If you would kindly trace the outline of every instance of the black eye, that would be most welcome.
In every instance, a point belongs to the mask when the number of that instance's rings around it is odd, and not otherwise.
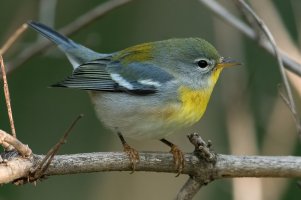
[[[208,62],[205,60],[199,60],[197,63],[200,68],[206,68],[208,66]]]

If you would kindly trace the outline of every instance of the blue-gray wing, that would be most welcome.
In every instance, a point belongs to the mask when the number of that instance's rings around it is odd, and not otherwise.
[[[138,64],[132,63],[125,66],[120,64],[119,62],[111,62],[105,59],[99,59],[94,61],[86,63],[77,68],[73,71],[72,75],[67,78],[63,81],[52,86],[57,87],[64,87],[81,89],[86,90],[102,91],[113,92],[126,92],[131,94],[142,95],[152,94],[157,92],[159,87],[163,84],[173,79],[173,76],[164,70],[154,65],[150,64]]]

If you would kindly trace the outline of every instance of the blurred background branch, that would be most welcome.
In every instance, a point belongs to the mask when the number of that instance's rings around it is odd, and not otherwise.
[[[238,30],[248,37],[254,40],[258,40],[259,37],[252,27],[249,26],[237,17],[236,17],[224,7],[215,0],[199,0],[200,2],[208,8],[215,14],[230,25],[235,27]],[[285,64],[286,68],[287,68],[298,75],[301,76],[301,64],[300,59],[299,59],[294,56],[294,57],[290,54],[281,48],[279,48],[279,51]],[[265,39],[258,41],[260,45],[264,48],[270,53],[274,55],[274,51],[273,48],[269,42]],[[298,55],[299,57],[300,58],[300,55]]]
[[[84,14],[80,16],[69,24],[64,26],[63,28],[59,29],[59,32],[67,36],[69,36],[73,34],[87,26],[94,21],[104,16],[115,9],[125,4],[130,2],[132,0],[111,0],[103,3],[90,10]],[[7,62],[8,73],[9,73],[24,63],[29,59],[38,54],[45,49],[50,46],[51,46],[51,42],[46,40],[38,40],[36,43],[31,45],[22,51],[19,55],[14,57],[12,60]],[[55,7],[55,1],[52,3],[48,2],[47,7],[48,10]],[[41,6],[41,11],[46,8],[46,4],[45,6]],[[43,15],[42,19],[48,18]],[[53,16],[52,12],[46,12],[51,14]],[[48,5],[51,4],[51,5],[49,9]],[[50,23],[51,21],[46,20]],[[54,11],[54,9],[51,10]],[[46,1],[41,1],[44,2]]]
[[[283,111],[285,106],[280,97],[275,105],[267,131],[261,151],[258,142],[261,138],[256,138],[256,121],[249,107],[248,97],[243,97],[243,101],[237,105],[233,106],[232,100],[225,100],[225,107],[227,111],[227,120],[229,128],[229,132],[230,146],[233,154],[270,154],[274,155],[285,154],[290,154],[296,145],[296,135],[286,133],[291,133],[292,129],[291,115],[290,110]],[[261,199],[280,199],[287,186],[287,180],[281,179],[233,179],[233,187],[234,199],[238,200]],[[253,1],[249,1],[266,21],[277,41],[277,43],[286,53],[296,60],[300,61],[300,54],[293,41],[286,30],[280,19],[279,14],[271,1]],[[232,14],[233,8],[231,12],[227,12],[226,5],[219,4],[215,1],[203,1],[211,5],[211,9],[216,8],[221,8],[213,12],[224,17],[222,20],[229,23],[249,37],[258,41],[267,40],[266,37],[260,37],[262,31],[255,27],[248,27]],[[227,42],[223,42],[224,46],[228,47],[236,43],[239,37],[236,35],[223,37],[226,28],[219,23],[218,31],[220,40],[231,40]],[[300,97],[300,77],[286,69],[290,80]],[[245,85],[244,77],[236,77],[231,76],[232,80],[238,79],[240,84],[230,86],[234,91],[242,91]],[[242,98],[243,94],[235,94],[231,99]],[[296,125],[299,126],[299,120],[296,120]],[[228,90],[223,93],[229,93],[233,93]],[[295,67],[301,68],[299,64]],[[279,117],[278,121],[274,121],[278,118]]]
[[[237,2],[238,6],[245,15],[248,20],[249,18],[249,22],[255,21],[253,25],[254,25],[254,29],[258,29],[265,36],[270,43],[271,44],[279,66],[279,70],[281,75],[283,84],[285,89],[285,94],[280,94],[282,98],[283,98],[291,112],[294,118],[296,126],[296,129],[299,135],[301,141],[301,126],[298,111],[297,113],[296,107],[295,100],[293,96],[290,84],[288,80],[286,71],[283,65],[283,62],[280,54],[278,45],[277,45],[273,35],[265,23],[255,12],[244,0],[234,0]],[[261,34],[261,33],[258,33],[258,35]]]

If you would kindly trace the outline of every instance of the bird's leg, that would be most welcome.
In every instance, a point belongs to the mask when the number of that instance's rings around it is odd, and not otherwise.
[[[165,139],[161,139],[160,141],[167,145],[171,148],[170,152],[174,155],[173,156],[175,167],[176,168],[178,172],[176,176],[179,176],[182,172],[184,168],[185,162],[184,155],[183,153],[176,145]]]
[[[135,171],[136,165],[139,161],[140,160],[138,151],[133,148],[127,143],[122,135],[118,130],[117,133],[120,139],[124,149],[124,151],[128,156],[132,166],[132,172],[130,173],[133,173]]]

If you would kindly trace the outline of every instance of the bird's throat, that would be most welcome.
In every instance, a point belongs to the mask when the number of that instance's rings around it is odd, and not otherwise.
[[[181,121],[186,124],[193,124],[200,120],[204,113],[207,107],[213,88],[203,89],[197,89],[199,90],[189,88],[184,86],[183,86],[179,88],[179,98],[182,104],[177,114],[177,119]]]

